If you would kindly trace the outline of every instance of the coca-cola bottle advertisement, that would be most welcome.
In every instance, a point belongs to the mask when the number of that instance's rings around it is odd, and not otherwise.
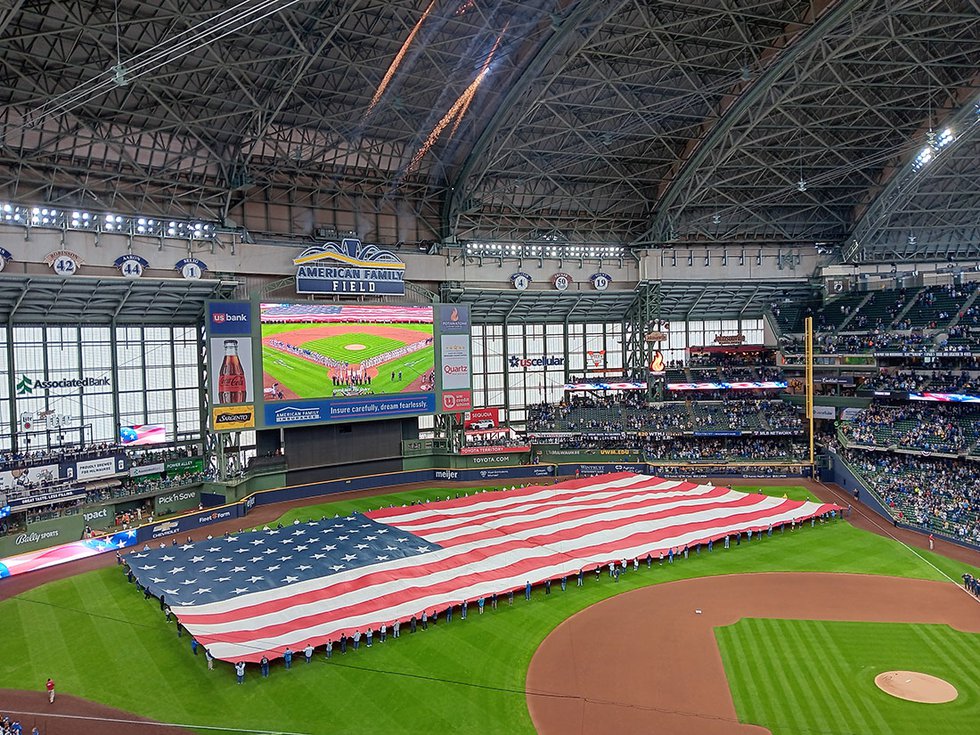
[[[211,338],[210,343],[212,354],[211,366],[214,372],[211,377],[212,401],[217,405],[229,405],[249,403],[255,400],[253,384],[252,357],[251,352],[251,337],[235,337],[233,338]]]

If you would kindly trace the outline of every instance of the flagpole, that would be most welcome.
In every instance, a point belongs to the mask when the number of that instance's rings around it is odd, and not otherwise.
[[[812,471],[815,460],[814,435],[814,386],[813,363],[813,317],[808,315],[805,319],[805,409],[808,422],[809,442],[809,461]]]

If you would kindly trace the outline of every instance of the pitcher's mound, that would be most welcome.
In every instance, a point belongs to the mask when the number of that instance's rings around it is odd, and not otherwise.
[[[905,700],[922,703],[945,703],[955,700],[958,695],[956,688],[947,681],[924,673],[907,671],[891,671],[881,673],[875,677],[875,684],[883,691],[892,696]]]
[[[360,351],[366,349],[365,345],[358,343],[351,343],[344,346],[344,349],[351,351]]]

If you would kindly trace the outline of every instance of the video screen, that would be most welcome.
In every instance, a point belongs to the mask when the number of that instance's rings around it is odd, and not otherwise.
[[[347,398],[388,394],[432,392],[434,385],[435,361],[433,330],[433,307],[427,306],[349,305],[313,303],[261,303],[260,308],[262,351],[263,395],[266,402],[324,398]]]
[[[166,427],[162,425],[134,425],[132,426],[121,426],[119,429],[119,443],[123,445],[135,446],[136,445],[145,445],[167,443]]]

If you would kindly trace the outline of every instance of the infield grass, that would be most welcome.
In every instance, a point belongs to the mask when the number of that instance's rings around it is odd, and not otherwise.
[[[980,682],[976,676],[980,654],[980,635],[960,632],[944,625],[760,619],[745,619],[715,631],[739,720],[768,728],[775,735],[806,735],[810,733],[872,733],[879,735],[960,735],[977,730],[977,718],[980,713]],[[950,682],[958,691],[958,698],[946,704],[922,704],[901,700],[884,693],[873,683],[876,674],[895,670],[909,670],[930,674]]]
[[[319,651],[312,666],[299,661],[287,673],[277,661],[269,679],[260,679],[256,667],[249,667],[245,685],[236,686],[231,666],[220,662],[208,673],[203,655],[193,657],[187,636],[178,641],[173,624],[166,624],[155,600],[145,600],[115,567],[53,582],[0,603],[0,618],[5,640],[0,660],[0,687],[39,689],[51,675],[61,691],[92,699],[162,721],[300,733],[533,733],[524,695],[525,674],[534,651],[552,629],[569,616],[601,600],[646,585],[712,575],[773,571],[855,572],[942,580],[942,571],[957,579],[966,567],[934,554],[910,551],[898,543],[835,521],[740,544],[727,551],[702,552],[668,565],[628,573],[617,583],[587,575],[584,588],[556,589],[549,597],[536,590],[530,603],[518,596],[512,608],[504,602],[496,611],[430,627],[425,631],[342,656],[337,652],[329,663]],[[282,523],[447,496],[445,488],[318,504],[285,514]],[[963,674],[980,680],[980,656],[975,656],[963,666]],[[766,487],[767,494],[797,493],[799,489]]]

